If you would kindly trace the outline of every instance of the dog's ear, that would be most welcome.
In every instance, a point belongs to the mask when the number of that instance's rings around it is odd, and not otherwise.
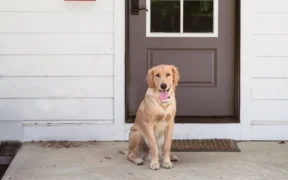
[[[173,78],[173,82],[175,86],[177,86],[180,79],[180,74],[177,67],[173,66],[172,65]]]
[[[155,87],[154,78],[154,68],[151,68],[150,71],[149,69],[146,77],[146,81],[149,87],[150,88],[154,88]]]

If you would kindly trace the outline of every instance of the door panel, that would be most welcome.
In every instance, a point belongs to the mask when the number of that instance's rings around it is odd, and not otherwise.
[[[197,87],[204,86],[216,86],[215,75],[215,50],[188,50],[166,49],[155,49],[153,50],[148,50],[148,67],[152,67],[161,64],[172,64],[181,69],[181,80],[179,83],[179,87],[188,86],[193,86]]]
[[[230,117],[235,115],[235,30],[235,0],[151,0],[147,1],[139,0],[139,8],[147,7],[148,11],[139,11],[138,15],[133,15],[129,12],[129,38],[128,45],[129,49],[128,68],[128,107],[129,115],[134,116],[141,101],[144,97],[147,88],[145,77],[149,68],[159,64],[173,64],[178,67],[181,76],[179,86],[176,91],[177,107],[177,116],[185,116],[189,117],[198,116],[228,116]]]

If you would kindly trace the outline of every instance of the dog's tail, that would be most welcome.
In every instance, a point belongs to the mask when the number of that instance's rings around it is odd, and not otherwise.
[[[128,151],[118,151],[118,153],[126,155],[128,154]]]

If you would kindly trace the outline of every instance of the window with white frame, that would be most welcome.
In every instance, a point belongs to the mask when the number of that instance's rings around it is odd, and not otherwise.
[[[146,33],[147,37],[218,37],[218,0],[146,0],[146,4],[148,11],[146,15]]]

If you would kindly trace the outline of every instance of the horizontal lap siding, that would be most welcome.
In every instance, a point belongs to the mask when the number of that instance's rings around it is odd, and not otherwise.
[[[76,54],[74,55],[83,54],[113,54],[113,34],[0,34],[0,54],[44,54]]]
[[[250,63],[251,85],[251,120],[250,118],[251,124],[252,138],[257,139],[268,139],[272,140],[275,139],[288,138],[288,131],[286,131],[288,123],[288,115],[287,111],[288,103],[288,69],[288,53],[287,49],[288,35],[288,26],[286,22],[288,21],[288,12],[287,8],[288,4],[287,0],[255,0],[251,5],[251,11],[252,9],[251,18],[252,24],[250,41],[252,49],[250,49],[251,55]]]
[[[253,50],[253,54],[251,55],[258,57],[258,56],[265,57],[271,57],[288,56],[287,46],[286,45],[288,41],[288,32],[287,35],[254,35],[252,40]]]
[[[64,33],[62,34],[69,33],[113,33],[113,13],[111,12],[55,12],[0,12],[0,25],[1,23],[0,33],[31,33],[29,34],[38,33]]]
[[[252,88],[252,99],[259,100],[288,100],[288,79],[278,78],[265,78],[261,79],[253,79]]]
[[[91,98],[100,97],[108,97],[113,98],[113,77],[5,77],[0,79],[0,98],[44,98],[48,97],[59,98],[86,98],[93,97]]]
[[[113,10],[113,0],[97,0],[93,2],[89,1],[83,2],[72,1],[72,2],[61,0],[24,0],[26,1],[20,0],[4,0],[0,1],[0,11],[7,12],[11,12],[15,11],[26,12],[26,11],[33,12],[47,12],[45,11],[54,12],[73,12],[78,11],[82,12],[101,11],[108,11],[112,12]]]
[[[0,49],[0,121],[14,120],[21,121],[113,121],[114,117],[114,86],[114,39],[113,0],[98,0],[94,2],[72,2],[57,0],[29,0],[25,1],[17,0],[12,0],[8,1],[0,1]]]
[[[53,99],[1,99],[0,104],[0,120],[17,120],[15,121],[22,120],[22,121],[29,120],[90,120],[113,120],[113,98],[100,98],[92,99],[94,98],[86,99],[87,98],[79,99],[59,99],[55,98]]]
[[[274,35],[288,34],[288,27],[286,22],[287,22],[288,17],[288,13],[256,13],[254,14],[253,15],[253,21],[256,22],[257,22],[257,27],[256,25],[253,29],[253,34],[262,34],[271,35],[276,34]]]
[[[113,55],[0,55],[0,77],[3,76],[114,76],[113,67]]]
[[[251,106],[253,110],[252,121],[287,121],[288,123],[287,109],[288,105],[288,101],[286,100],[255,100],[252,102],[252,106]]]
[[[257,12],[266,13],[287,13],[288,0],[253,0],[253,3],[250,3],[249,6],[250,6],[249,8],[253,10],[253,13],[259,13]],[[247,1],[251,2],[249,0]]]
[[[251,67],[253,67],[252,75],[253,78],[288,78],[288,67],[287,69],[288,63],[288,56],[278,57],[280,56],[274,56],[270,57],[253,57],[251,63]]]
[[[260,140],[271,140],[278,141],[282,140],[287,141],[287,132],[288,124],[284,122],[279,124],[270,123],[266,124],[252,125],[252,127],[253,133],[251,138],[253,139]]]

